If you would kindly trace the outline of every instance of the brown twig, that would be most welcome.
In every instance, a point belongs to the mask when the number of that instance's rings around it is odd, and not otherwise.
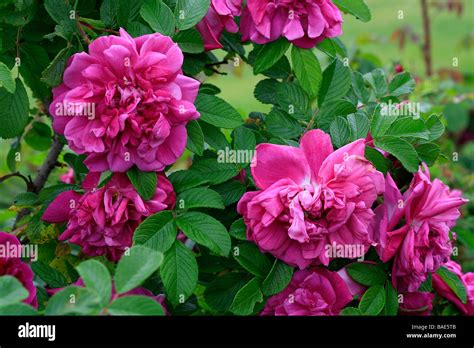
[[[56,134],[53,139],[53,142],[49,152],[42,166],[38,169],[38,173],[35,179],[31,183],[30,187],[28,189],[29,192],[39,193],[44,186],[50,174],[55,167],[59,156],[64,146],[60,138]],[[12,229],[16,229],[18,223],[22,218],[30,213],[30,209],[25,208],[20,211],[17,216],[14,224]]]
[[[32,186],[31,178],[28,178],[23,175],[19,172],[15,172],[4,176],[0,177],[0,183],[1,183],[13,177],[17,177],[21,178],[25,182],[27,186],[27,190],[29,190],[33,187]]]
[[[82,26],[80,21],[78,20],[76,20],[76,24],[78,28],[80,34],[85,44],[88,45],[92,42],[91,41],[87,34],[84,30]]]
[[[423,25],[424,38],[423,49],[423,56],[425,64],[426,74],[428,77],[432,76],[432,62],[431,29],[431,24],[427,0],[421,0],[422,17]]]

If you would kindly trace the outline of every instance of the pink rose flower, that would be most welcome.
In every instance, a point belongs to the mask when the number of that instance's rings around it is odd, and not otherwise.
[[[34,274],[29,265],[21,260],[21,250],[22,246],[16,236],[5,232],[0,232],[0,245],[2,245],[6,253],[5,257],[0,256],[0,276],[4,276],[7,275],[12,276],[18,279],[29,293],[28,297],[23,302],[37,308],[38,304],[36,294],[36,288],[33,282]],[[8,255],[9,251],[13,248],[17,254],[13,255]]]
[[[465,287],[467,295],[467,300],[465,304],[458,297],[444,281],[439,275],[433,273],[432,283],[434,288],[439,295],[456,305],[463,315],[467,315],[474,316],[474,273],[470,272],[463,274],[460,265],[455,262],[450,260],[443,265],[457,275]]]
[[[54,89],[50,112],[53,117],[53,127],[56,132],[65,136],[71,149],[80,154],[88,154],[85,163],[91,171],[98,172],[109,170],[116,172],[125,172],[135,164],[143,171],[161,171],[168,165],[172,164],[184,151],[187,139],[186,124],[191,120],[197,119],[199,115],[193,104],[198,92],[199,82],[182,74],[183,55],[179,47],[170,38],[157,33],[133,38],[122,29],[119,36],[110,35],[97,38],[89,46],[89,53],[82,52],[74,55],[70,60],[64,73],[63,84]]]
[[[161,305],[166,315],[169,315],[168,309],[167,309],[165,301],[165,296],[162,294],[158,295],[154,295],[151,291],[145,288],[141,287],[136,288],[122,294],[118,294],[115,288],[115,284],[112,284],[112,291],[110,303],[114,301],[115,299],[132,295],[140,295],[150,297]],[[52,296],[65,288],[55,288],[53,289],[47,289],[47,293]],[[70,285],[80,287],[84,287],[84,283],[81,277],[75,282]]]
[[[141,198],[124,173],[116,173],[104,187],[97,188],[101,173],[91,173],[86,178],[83,185],[86,191],[83,195],[71,190],[61,193],[47,208],[42,218],[46,221],[54,223],[67,222],[67,229],[59,236],[59,240],[67,240],[82,247],[82,251],[89,256],[105,255],[112,261],[118,261],[126,248],[131,246],[134,231],[145,218],[160,211],[173,208],[175,201],[175,194],[169,180],[162,174],[158,174],[158,184],[154,195],[151,200],[145,201]]]
[[[403,315],[420,316],[429,316],[433,307],[432,302],[434,298],[434,294],[427,292],[420,292],[409,292],[403,294],[403,301],[399,307],[399,314]]]
[[[219,41],[224,29],[232,33],[237,33],[239,29],[237,24],[234,19],[234,16],[240,16],[242,9],[242,0],[211,0],[211,4],[208,12],[204,18],[196,25],[196,29],[200,32],[204,42],[205,50],[208,51],[221,48],[223,47]]]
[[[337,315],[352,299],[350,292],[343,280],[337,273],[321,268],[315,268],[310,270],[302,270],[296,271],[289,285],[280,293],[269,298],[261,314],[267,316],[328,316]]]
[[[424,165],[424,170],[420,169],[413,179],[408,190],[402,195],[390,175],[387,173],[384,203],[375,210],[377,217],[372,230],[373,238],[377,244],[376,248],[383,262],[394,258],[392,277],[393,286],[401,292],[413,292],[417,290],[428,274],[434,272],[443,264],[449,260],[452,250],[449,232],[460,216],[459,207],[467,201],[461,197],[461,192],[456,190],[452,191],[438,179],[430,180],[428,168]]]
[[[263,252],[268,252],[290,265],[305,268],[314,261],[319,261],[326,265],[330,262],[326,247],[341,245],[358,246],[365,251],[370,243],[368,229],[374,216],[371,206],[383,189],[384,177],[364,157],[364,139],[358,140],[334,151],[329,135],[320,130],[311,130],[301,138],[300,148],[269,144],[258,144],[256,151],[256,165],[251,168],[255,184],[261,190],[246,193],[238,203],[238,212],[243,215],[247,228],[247,238],[257,244]]]
[[[342,25],[343,21],[339,9],[329,0],[248,0],[247,5],[242,14],[241,23],[242,41],[250,40],[259,44],[264,44],[276,40],[282,36],[286,38],[298,47],[305,48],[311,48],[326,38],[330,38],[338,36],[342,34]]]

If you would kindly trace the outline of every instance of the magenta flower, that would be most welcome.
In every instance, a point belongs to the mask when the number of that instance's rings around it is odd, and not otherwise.
[[[384,203],[375,210],[377,217],[373,229],[373,239],[377,244],[376,248],[383,262],[394,258],[392,274],[392,282],[399,292],[415,292],[426,278],[428,274],[436,271],[440,266],[448,261],[452,251],[449,231],[455,224],[460,215],[459,207],[467,201],[461,197],[461,192],[457,190],[452,191],[438,179],[430,180],[428,169],[425,165],[424,170],[420,169],[413,179],[408,190],[402,196],[391,176],[387,174]]]
[[[211,0],[211,5],[205,17],[196,25],[196,29],[200,32],[204,42],[205,50],[208,51],[221,48],[223,47],[219,41],[224,29],[232,33],[238,32],[238,26],[234,19],[235,16],[240,16],[242,9],[242,0]]]
[[[339,9],[329,0],[248,0],[247,5],[242,13],[241,22],[242,41],[250,40],[259,44],[263,44],[274,41],[283,36],[297,46],[303,48],[311,48],[326,38],[330,38],[338,36],[342,34],[342,25],[343,21]]]
[[[329,246],[340,245],[361,246],[365,251],[370,243],[368,229],[374,217],[371,206],[383,189],[384,177],[364,157],[364,139],[358,140],[334,151],[329,136],[320,130],[313,130],[303,135],[299,148],[269,144],[258,144],[256,151],[256,165],[251,169],[256,186],[261,190],[246,193],[238,203],[238,212],[243,215],[247,228],[247,238],[257,244],[263,252],[268,252],[290,265],[305,268],[316,260],[328,265],[330,256],[325,249]]]
[[[29,293],[28,297],[23,302],[37,308],[38,304],[36,294],[36,288],[33,282],[34,274],[29,265],[21,260],[21,250],[22,246],[16,236],[5,232],[0,232],[0,245],[2,245],[5,251],[8,252],[15,250],[15,255],[0,255],[0,276],[4,276],[7,275],[12,276],[18,279]]]
[[[445,264],[443,265],[457,275],[465,287],[467,295],[467,299],[466,303],[462,303],[462,302],[459,298],[444,281],[439,275],[433,273],[433,279],[432,281],[433,287],[440,296],[446,299],[456,305],[463,315],[467,315],[474,316],[474,273],[470,272],[463,274],[460,265],[455,262],[450,260]]]
[[[403,300],[399,307],[399,314],[403,315],[418,316],[429,316],[433,307],[432,302],[434,298],[434,294],[427,292],[420,292],[408,292],[403,294]]]
[[[193,104],[198,92],[199,82],[182,74],[183,55],[179,47],[170,38],[157,33],[143,36],[134,39],[121,28],[119,36],[100,36],[89,45],[89,53],[82,52],[74,55],[70,60],[64,74],[63,84],[53,90],[54,99],[49,109],[54,119],[53,126],[56,132],[65,136],[71,149],[80,154],[88,154],[85,163],[91,171],[97,172],[109,170],[116,172],[125,172],[135,164],[143,171],[161,171],[168,165],[172,164],[184,151],[187,139],[186,124],[191,120],[197,119],[199,115]]]
[[[71,190],[61,193],[47,208],[42,218],[46,221],[54,223],[67,222],[67,229],[59,236],[59,240],[67,240],[82,247],[83,253],[90,256],[106,255],[111,261],[118,261],[126,248],[131,246],[134,231],[145,218],[157,212],[167,209],[172,209],[175,202],[175,194],[169,181],[163,174],[158,174],[158,185],[152,200],[144,201],[136,191],[125,174],[116,173],[108,183],[101,188],[97,188],[100,173],[90,173],[83,184],[86,191],[83,195]]]
[[[343,280],[337,273],[321,268],[315,268],[310,270],[300,270],[295,273],[289,285],[280,293],[269,298],[261,314],[265,316],[323,316],[337,315],[352,299],[350,292]]]
[[[141,287],[136,288],[124,293],[120,294],[116,293],[115,284],[112,284],[112,291],[110,303],[111,301],[112,303],[115,299],[132,295],[140,295],[150,297],[161,305],[166,315],[169,315],[168,309],[167,309],[165,300],[165,296],[161,294],[159,295],[155,295],[149,290],[145,288]],[[65,288],[55,288],[53,289],[47,289],[47,293],[52,296]],[[80,287],[84,287],[84,283],[81,277],[75,282],[70,285]]]

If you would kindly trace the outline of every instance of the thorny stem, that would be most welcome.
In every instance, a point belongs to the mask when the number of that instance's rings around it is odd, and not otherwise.
[[[421,0],[422,17],[423,25],[424,36],[423,51],[423,56],[425,64],[426,74],[428,77],[432,76],[432,63],[431,40],[431,25],[428,6],[427,0]]]

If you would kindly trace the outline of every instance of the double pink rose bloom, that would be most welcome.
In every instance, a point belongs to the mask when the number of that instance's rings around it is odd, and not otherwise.
[[[211,0],[211,6],[205,17],[196,27],[201,34],[206,50],[221,48],[220,38],[224,29],[235,34],[239,29],[234,17],[241,15],[240,28],[243,41],[251,41],[258,44],[263,44],[271,42],[283,37],[290,41],[297,46],[304,48],[310,48],[327,38],[337,37],[342,34],[342,17],[338,8],[329,0],[247,0],[245,7],[242,12],[242,0]]]
[[[329,0],[248,0],[241,18],[241,25],[242,39],[245,41],[250,40],[259,44],[264,44],[276,40],[283,36],[297,46],[304,48],[311,48],[325,39],[335,37],[342,34],[342,25],[343,21],[339,9]]]
[[[173,208],[175,203],[175,194],[169,180],[162,174],[158,174],[158,183],[154,196],[148,201],[143,200],[130,182],[125,173],[115,173],[109,182],[102,187],[98,188],[100,173],[90,173],[84,181],[83,186],[85,193],[81,194],[71,190],[61,193],[48,207],[43,216],[43,220],[53,223],[67,222],[67,229],[59,236],[59,240],[67,240],[82,247],[83,253],[90,256],[106,255],[111,261],[118,261],[126,248],[131,246],[134,231],[145,218],[160,211]]]
[[[240,16],[242,9],[242,0],[211,0],[210,7],[205,17],[196,25],[196,29],[200,32],[204,42],[205,51],[207,51],[224,47],[220,44],[220,39],[224,29],[229,32],[234,33],[238,32],[239,28],[234,19],[235,16]]]
[[[247,228],[247,238],[257,244],[263,252],[269,252],[286,263],[303,269],[312,263],[328,264],[330,260],[326,247],[333,245],[359,245],[367,251],[370,244],[369,227],[375,215],[371,208],[379,194],[383,192],[384,178],[364,156],[365,143],[363,138],[334,151],[329,135],[319,130],[313,130],[306,133],[301,139],[300,148],[269,144],[258,144],[256,151],[256,164],[252,169],[253,178],[259,191],[247,192],[238,203],[238,212],[243,215]]]
[[[0,257],[0,276],[12,276],[18,279],[28,292],[28,297],[23,302],[36,308],[38,304],[36,293],[36,288],[33,282],[34,274],[29,265],[23,261],[19,255],[21,255],[21,250],[22,246],[16,236],[5,232],[0,232],[0,245],[4,246],[4,247],[7,252],[13,248],[15,249],[16,257],[6,255],[6,257]]]
[[[302,270],[296,271],[289,285],[280,293],[269,298],[261,315],[289,316],[326,316],[339,315],[340,311],[352,300],[352,296],[343,279],[336,273],[323,268],[313,268],[315,269]]]
[[[184,151],[187,137],[186,124],[200,116],[194,105],[200,82],[182,74],[183,55],[178,45],[168,37],[157,33],[133,38],[121,28],[119,37],[114,35],[99,37],[89,45],[89,53],[82,52],[74,55],[70,60],[64,73],[63,84],[53,90],[54,99],[50,107],[54,130],[60,134],[64,134],[70,148],[78,154],[88,154],[85,163],[90,170],[97,172],[109,170],[116,172],[125,172],[135,164],[143,171],[161,171],[167,166],[175,162]]]
[[[461,197],[461,192],[456,190],[452,191],[438,179],[430,180],[428,169],[425,167],[416,173],[407,191],[402,195],[390,175],[387,174],[384,200],[384,204],[376,209],[377,218],[373,227],[373,239],[377,244],[376,248],[383,262],[393,259],[392,281],[396,289],[402,292],[412,292],[417,291],[422,282],[426,280],[428,274],[435,272],[438,268],[449,260],[452,252],[452,247],[449,234],[450,230],[455,224],[460,215],[459,207],[467,201]]]

